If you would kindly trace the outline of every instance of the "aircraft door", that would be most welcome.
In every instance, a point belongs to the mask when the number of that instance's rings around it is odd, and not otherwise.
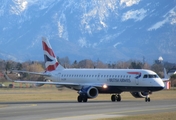
[[[100,79],[100,73],[98,73],[97,78],[98,82]]]
[[[61,73],[58,73],[58,81],[61,81]]]
[[[139,85],[139,79],[137,78],[135,78],[136,85]]]

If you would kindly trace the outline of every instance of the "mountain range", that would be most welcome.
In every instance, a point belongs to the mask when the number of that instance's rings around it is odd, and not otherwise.
[[[51,45],[57,56],[61,58],[67,56],[68,56],[71,61],[85,59],[100,60],[104,62],[112,62],[130,60],[144,60],[150,63],[162,56],[165,61],[172,62],[176,62],[175,52],[176,54],[176,0],[101,0],[0,0],[0,59],[8,59],[17,61],[34,60],[43,61],[43,54],[41,40],[43,36],[50,40]]]

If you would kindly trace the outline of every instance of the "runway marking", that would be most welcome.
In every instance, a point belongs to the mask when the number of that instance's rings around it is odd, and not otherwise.
[[[21,108],[34,107],[38,105],[36,104],[27,104],[19,106],[9,106],[8,104],[6,105],[0,105],[0,109],[9,108],[16,107]],[[1,114],[1,113],[0,112],[0,114]]]
[[[7,107],[7,105],[0,105],[0,108]]]
[[[175,109],[176,107],[176,106],[172,107],[174,106],[166,108],[158,108],[154,109],[150,108],[149,109],[133,110],[125,111],[117,112],[113,112],[98,114],[92,114],[86,115],[74,116],[64,117],[58,118],[44,119],[45,120],[66,120],[70,119],[75,120],[83,120],[81,119],[88,120],[98,119],[105,118],[110,118],[119,117],[130,116],[128,115],[123,115],[121,114],[133,113],[137,112],[152,111],[157,110],[161,111],[164,110]],[[119,115],[114,115],[117,114]]]
[[[69,120],[67,119],[76,120],[91,120],[95,119],[108,118],[121,117],[127,116],[125,115],[112,115],[98,114],[91,114],[93,115],[88,115],[76,116],[64,117],[60,118],[48,119],[45,120]]]

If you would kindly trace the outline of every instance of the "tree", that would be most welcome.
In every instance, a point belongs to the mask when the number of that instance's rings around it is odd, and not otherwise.
[[[79,68],[94,68],[94,64],[92,60],[85,59],[85,60],[80,61],[78,65]]]
[[[73,68],[78,68],[78,65],[77,60],[75,60],[72,65]]]
[[[68,57],[67,56],[63,58],[58,59],[60,60],[60,64],[66,68],[70,68],[70,61]]]
[[[141,62],[131,62],[130,68],[135,69],[142,69],[142,65],[143,66]]]

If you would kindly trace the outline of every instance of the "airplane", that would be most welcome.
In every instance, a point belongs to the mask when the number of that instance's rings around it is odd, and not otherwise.
[[[41,72],[17,71],[14,72],[20,72],[32,74],[35,74],[43,76],[50,80],[51,81],[27,81],[15,80],[14,82],[35,84],[37,86],[41,86],[45,84],[49,84],[54,85],[58,88],[63,87],[69,88],[77,91],[78,95],[77,100],[79,102],[87,102],[89,98],[90,99],[96,98],[99,94],[112,94],[111,97],[111,101],[113,102],[117,101],[121,101],[121,95],[119,95],[123,92],[129,92],[136,98],[145,98],[145,102],[150,102],[150,96],[149,96],[152,92],[159,91],[163,89],[164,89],[164,84],[162,79],[154,72],[150,70],[140,69],[66,69],[58,62],[49,42],[46,38],[42,37],[42,42],[44,54],[45,68],[46,68],[45,72]],[[6,75],[5,73],[5,77],[9,80],[12,80]]]

